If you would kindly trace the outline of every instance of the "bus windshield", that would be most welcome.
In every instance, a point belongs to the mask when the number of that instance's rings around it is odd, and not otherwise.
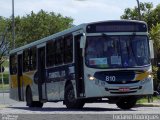
[[[134,36],[136,35],[130,36],[132,35],[124,36],[105,36],[101,35],[103,36],[88,36],[87,38],[85,52],[85,62],[88,67],[97,68],[125,68],[138,67],[145,66],[149,64],[150,64],[149,49],[148,41],[148,37],[146,36]]]

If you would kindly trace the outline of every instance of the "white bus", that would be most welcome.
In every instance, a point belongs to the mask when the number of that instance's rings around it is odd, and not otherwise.
[[[147,26],[145,22],[125,20],[116,20],[114,21],[108,21],[88,23],[82,24],[66,30],[41,39],[34,42],[13,50],[10,53],[10,98],[20,101],[26,101],[27,106],[32,107],[42,107],[45,102],[54,102],[63,101],[67,108],[82,108],[85,103],[94,102],[102,102],[115,103],[120,109],[130,109],[135,105],[138,97],[153,94],[153,83],[150,52],[149,41]]]

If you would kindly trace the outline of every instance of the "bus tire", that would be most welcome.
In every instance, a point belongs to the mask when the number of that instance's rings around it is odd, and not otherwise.
[[[41,108],[43,105],[43,103],[39,101],[33,101],[31,89],[29,86],[27,89],[26,98],[27,106],[31,108],[33,107],[37,107]]]
[[[73,84],[70,84],[66,86],[65,90],[65,94],[64,98],[65,96],[65,101],[64,102],[67,108],[69,109],[76,108],[74,109],[79,109],[83,108],[83,107],[85,103],[84,101],[80,100],[79,100],[75,98],[74,89],[72,85]]]
[[[132,97],[122,97],[124,98],[120,98],[118,102],[116,104],[119,108],[124,109],[130,109],[135,106],[137,99],[138,98]]]
[[[34,107],[34,104],[32,96],[31,88],[29,87],[27,88],[26,97],[26,102],[28,107]]]
[[[42,108],[43,107],[43,103],[39,101],[35,101],[33,102],[34,106],[35,107]]]

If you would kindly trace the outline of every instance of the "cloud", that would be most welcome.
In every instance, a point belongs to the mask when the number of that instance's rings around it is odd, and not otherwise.
[[[37,12],[36,13],[42,9],[48,12],[53,12],[62,14],[64,16],[68,16],[72,17],[75,21],[74,20],[74,24],[79,24],[81,23],[95,21],[113,19],[119,19],[120,17],[123,13],[124,9],[128,7],[132,7],[136,5],[136,0],[91,0],[14,0],[15,2],[15,13],[16,17],[18,15],[23,16],[27,14],[30,14],[31,12],[32,11]],[[12,0],[0,0],[0,8],[1,8],[0,12],[0,16],[9,17],[11,16],[12,12]],[[148,2],[150,0],[141,0],[142,2],[144,1]],[[153,2],[157,2],[157,4],[159,0],[153,0]]]
[[[6,17],[10,17],[12,13],[12,5],[10,1],[11,0],[0,0],[0,16]]]
[[[106,2],[106,0],[24,0],[26,1],[19,0],[15,0],[15,16],[19,15],[22,16],[23,16],[30,13],[32,11],[36,12],[36,13],[42,9],[46,11],[51,12],[60,13],[65,16],[70,16],[75,19],[74,23],[77,24],[79,24],[83,22],[88,22],[92,21],[101,20],[112,18],[113,15],[118,15],[119,12],[123,10],[117,5],[109,3],[111,2]],[[12,6],[11,0],[0,0],[0,5],[1,5],[4,12],[0,11],[0,15],[7,17],[11,16],[12,12],[11,4]]]
[[[77,11],[73,14],[75,15],[72,14],[71,16],[74,16],[75,22],[74,22],[75,24],[87,22],[98,21],[104,20],[111,19],[113,15],[114,12],[115,16],[117,14],[121,11],[123,10],[119,7],[111,4],[106,4],[106,2],[104,1],[99,2],[98,0],[89,1],[89,0],[84,2],[76,1],[72,1],[72,3],[68,4],[67,8],[68,7],[71,8],[75,11]]]

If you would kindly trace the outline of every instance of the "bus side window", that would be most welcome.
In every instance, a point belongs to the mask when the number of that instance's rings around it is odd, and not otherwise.
[[[56,63],[54,64],[59,65],[60,63],[60,55],[59,57],[60,51],[60,42],[58,38],[56,41],[56,45],[55,43],[56,47],[55,45],[56,49],[55,52],[56,50]]]
[[[71,63],[73,60],[73,36],[68,36],[64,38],[64,46],[65,44],[64,49],[64,56],[65,60],[64,58],[64,63]]]
[[[47,42],[46,51],[46,55],[47,59],[46,57],[46,63],[47,67],[53,66],[55,63],[55,48],[54,44],[55,46],[54,42],[55,43],[52,39],[51,41]]]
[[[23,72],[28,72],[29,70],[29,58],[30,54],[29,56],[30,50],[31,49],[28,49],[24,51],[23,54]]]
[[[11,55],[10,58],[10,73],[11,75],[15,75],[17,72],[17,56],[15,55]]]
[[[30,49],[30,69],[31,71],[36,69],[36,47],[34,47]]]
[[[64,45],[64,38],[61,38],[60,43],[61,41],[60,46],[60,51],[61,49],[60,54],[61,60],[61,64],[63,64],[65,59],[64,54],[65,54]]]
[[[63,38],[60,38],[56,40],[56,45],[55,43],[56,51],[55,49],[56,53],[56,65],[64,64],[63,63],[63,50],[64,46],[63,42]]]

